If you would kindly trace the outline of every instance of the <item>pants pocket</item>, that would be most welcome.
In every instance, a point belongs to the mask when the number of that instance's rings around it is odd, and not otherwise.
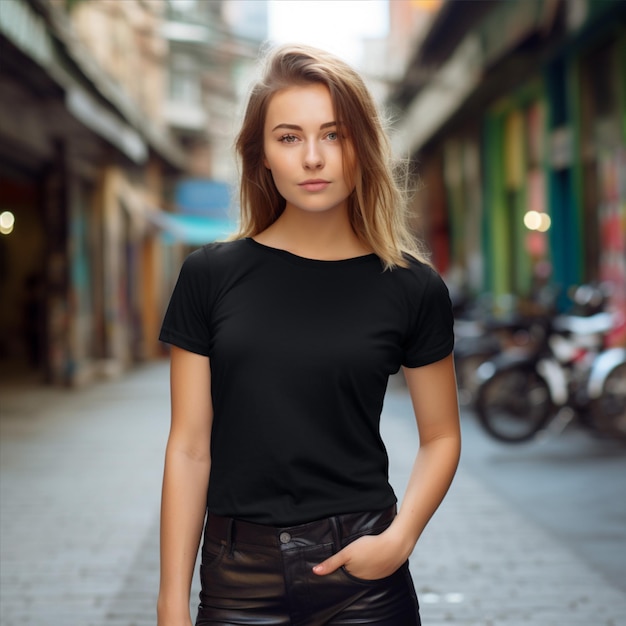
[[[341,549],[349,545],[358,539],[365,536],[373,536],[381,534],[383,532],[390,526],[391,522],[385,522],[371,527],[366,527],[360,531],[352,534],[348,537],[342,539],[341,544]],[[352,581],[361,584],[374,584],[383,582],[392,578],[399,570],[385,577],[374,579],[367,579],[356,576],[344,565],[340,569],[345,576]]]
[[[408,571],[408,562],[388,577],[371,580],[358,578],[342,567],[325,576],[317,576],[311,573],[307,598],[314,604],[308,615],[316,618],[301,622],[310,626],[322,624],[370,624],[378,626],[419,626],[419,609],[414,587]],[[337,552],[335,545],[324,545],[301,556],[308,569]]]
[[[223,543],[209,538],[205,538],[201,552],[201,571],[207,572],[218,567],[226,551],[226,545]]]

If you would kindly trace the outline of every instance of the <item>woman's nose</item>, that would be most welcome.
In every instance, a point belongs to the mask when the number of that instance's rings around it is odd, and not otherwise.
[[[307,145],[305,154],[304,163],[305,167],[311,169],[316,169],[320,168],[323,164],[323,157],[319,145],[315,142],[311,142]]]

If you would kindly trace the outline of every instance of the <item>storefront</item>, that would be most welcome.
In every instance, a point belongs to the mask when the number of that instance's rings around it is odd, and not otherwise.
[[[620,311],[626,320],[626,35],[623,28],[609,26],[602,38],[589,38],[571,65],[577,76],[578,100],[578,135],[580,159],[576,173],[580,194],[581,214],[584,232],[584,280],[602,283],[607,287],[611,306]],[[615,331],[614,341],[626,342],[626,323]]]
[[[543,285],[560,294],[556,306],[568,307],[567,294],[569,287],[591,280],[609,285],[611,307],[626,312],[625,202],[626,156],[626,3],[610,0],[566,2],[555,0],[531,0],[527,2],[444,4],[391,100],[403,110],[393,147],[401,154],[410,152],[428,185],[438,180],[432,172],[443,171],[446,193],[424,211],[433,211],[450,241],[435,240],[435,249],[448,251],[442,267],[475,295],[491,294],[502,311],[524,301],[532,304]]]
[[[65,385],[79,385],[96,377],[120,372],[130,364],[156,355],[160,349],[157,329],[166,295],[158,289],[161,273],[161,232],[142,217],[149,205],[163,206],[164,178],[175,178],[184,168],[185,156],[163,131],[144,118],[136,106],[117,91],[109,78],[96,67],[59,24],[64,17],[45,3],[28,3],[23,0],[0,1],[1,80],[4,94],[0,102],[0,214],[0,297],[3,303],[0,315],[0,368],[3,374]]]
[[[541,81],[536,79],[491,106],[485,118],[483,151],[484,159],[484,189],[485,281],[488,289],[497,295],[516,294],[529,297],[550,271],[553,261],[548,239],[553,228],[552,208],[547,200],[546,169],[546,104]]]

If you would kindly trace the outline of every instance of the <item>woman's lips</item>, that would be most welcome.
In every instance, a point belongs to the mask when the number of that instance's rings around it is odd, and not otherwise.
[[[308,180],[303,182],[298,185],[307,191],[311,192],[315,192],[324,190],[330,183],[330,181],[318,179],[313,180]]]

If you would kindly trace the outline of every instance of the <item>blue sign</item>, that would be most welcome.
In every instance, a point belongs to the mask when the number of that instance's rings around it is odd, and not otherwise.
[[[181,214],[196,215],[218,218],[227,218],[231,201],[231,187],[226,183],[208,179],[188,179],[178,183],[175,189],[175,202]]]

